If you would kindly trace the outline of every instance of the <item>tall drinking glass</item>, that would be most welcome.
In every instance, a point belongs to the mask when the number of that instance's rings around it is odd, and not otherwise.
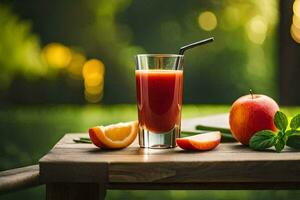
[[[171,148],[176,147],[176,138],[180,137],[181,116],[182,102],[183,67],[183,55],[167,54],[141,54],[136,56],[136,81],[137,101],[139,125],[139,130],[138,130],[140,146],[146,148]]]

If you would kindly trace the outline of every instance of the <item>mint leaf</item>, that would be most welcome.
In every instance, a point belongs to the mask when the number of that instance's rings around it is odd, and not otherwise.
[[[300,149],[300,134],[299,132],[291,135],[290,135],[287,141],[286,145],[292,148],[299,149]]]
[[[275,149],[277,153],[278,151],[278,153],[282,151],[284,149],[285,145],[286,141],[285,143],[285,138],[283,137],[279,137],[277,140],[276,144],[275,145]]]
[[[295,130],[299,128],[300,126],[300,114],[299,114],[294,117],[292,119],[290,123],[290,125],[291,129]]]
[[[279,111],[277,111],[274,118],[274,122],[276,127],[280,130],[285,131],[288,125],[288,120],[286,116],[283,112]]]
[[[279,131],[277,134],[277,138],[279,138],[283,137],[285,133],[283,131]]]
[[[251,137],[249,144],[250,148],[254,149],[255,150],[263,150],[271,147],[275,144],[276,140],[276,136],[272,131],[268,130],[264,130],[256,133]]]
[[[286,137],[288,137],[294,133],[296,131],[292,130],[287,130],[285,133]]]
[[[291,130],[287,130],[285,133],[285,136],[288,137],[294,134],[299,133],[300,133],[300,130],[296,130],[290,129]]]

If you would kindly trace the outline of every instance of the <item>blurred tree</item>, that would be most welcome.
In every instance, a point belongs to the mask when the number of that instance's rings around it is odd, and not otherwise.
[[[86,53],[88,58],[96,58],[101,60],[105,66],[105,73],[104,96],[103,103],[122,103],[135,101],[134,62],[134,56],[135,54],[144,52],[143,48],[135,45],[131,43],[132,37],[130,27],[123,23],[118,22],[120,13],[125,12],[132,2],[129,0],[116,0],[108,1],[102,0],[98,1],[94,0],[77,0],[76,2],[68,0],[62,2],[58,0],[50,1],[29,0],[27,1],[14,1],[14,9],[23,17],[32,20],[34,25],[33,30],[41,35],[41,40],[43,44],[47,44],[51,42],[59,42],[70,46],[74,46]],[[83,94],[80,87],[78,92]]]
[[[27,21],[21,20],[13,14],[9,8],[0,4],[0,25],[1,29],[0,34],[0,64],[1,68],[0,79],[0,90],[7,89],[7,88],[15,75],[20,74],[27,78],[32,78],[36,75],[45,75],[47,72],[47,66],[43,64],[40,58],[40,46],[39,42],[38,37],[31,33],[31,24]]]

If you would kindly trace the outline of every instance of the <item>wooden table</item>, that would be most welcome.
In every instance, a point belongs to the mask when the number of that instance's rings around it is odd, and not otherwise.
[[[141,149],[136,142],[126,149],[112,151],[102,150],[97,148],[91,144],[75,144],[72,139],[81,136],[88,136],[85,134],[66,134],[53,148],[50,152],[41,159],[39,163],[40,167],[40,177],[42,182],[46,184],[46,195],[48,200],[89,199],[104,199],[107,189],[183,189],[300,189],[300,152],[292,152],[292,149],[287,148],[281,153],[276,153],[273,151],[257,152],[250,149],[237,143],[222,143],[214,151],[198,152],[190,152],[184,151],[178,148],[157,150],[157,149]],[[194,125],[200,122],[205,122],[219,125],[224,127],[228,126],[227,115],[221,115],[183,121],[183,129],[188,130],[194,129]]]

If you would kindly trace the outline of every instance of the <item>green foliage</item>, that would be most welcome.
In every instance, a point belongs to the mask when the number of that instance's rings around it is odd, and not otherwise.
[[[250,146],[252,149],[259,150],[263,150],[271,147],[275,144],[276,140],[275,134],[271,131],[267,130],[263,130],[256,133],[250,140]]]
[[[288,138],[286,145],[288,146],[296,149],[300,149],[300,132],[296,133],[292,135],[289,137]]]
[[[276,126],[279,130],[281,130],[285,131],[288,125],[288,120],[286,116],[283,112],[277,111],[274,118],[274,122]]]
[[[0,34],[0,64],[1,68],[0,79],[0,89],[5,89],[10,83],[10,82],[16,74],[21,74],[26,77],[30,78],[34,75],[43,75],[47,72],[47,68],[42,64],[40,57],[40,51],[39,40],[35,35],[31,33],[30,25],[31,24],[27,21],[20,20],[17,16],[13,14],[9,8],[4,6],[0,4],[0,25],[1,29]]]
[[[299,128],[300,126],[300,114],[296,115],[296,116],[292,118],[290,125],[291,129],[295,130]]]
[[[284,138],[284,136],[279,136],[281,137],[277,137],[277,140],[275,144],[275,149],[277,153],[278,151],[278,153],[282,151],[284,149],[286,142]]]
[[[279,130],[277,131],[265,130],[257,132],[251,137],[250,142],[250,147],[255,150],[264,150],[271,147],[275,147],[276,152],[280,152],[284,149],[285,145],[296,149],[300,149],[300,136],[299,138],[300,131],[295,129],[296,128],[298,127],[298,122],[299,114],[292,118],[290,125],[290,129],[288,131],[287,129],[289,124],[288,123],[288,119],[286,115],[282,112],[278,110],[275,114],[274,119],[274,123]]]

